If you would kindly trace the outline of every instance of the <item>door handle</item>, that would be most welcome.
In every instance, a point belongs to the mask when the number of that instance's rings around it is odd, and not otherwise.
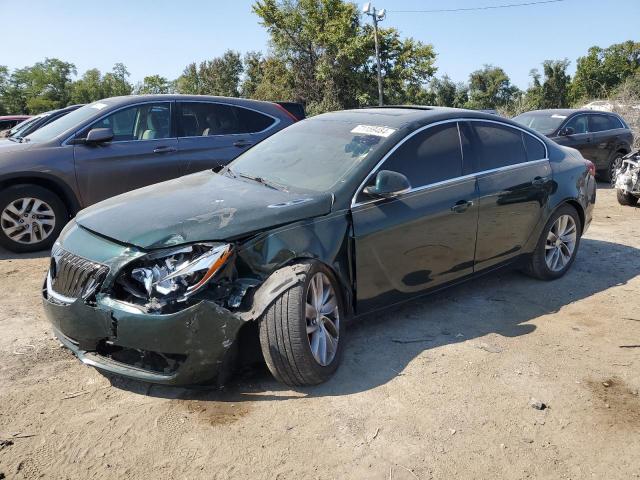
[[[461,200],[457,202],[451,207],[451,211],[455,213],[462,213],[464,212],[473,205],[473,201]]]
[[[176,152],[178,148],[167,146],[160,146],[155,148],[154,147],[153,153],[159,154],[162,153],[169,153]]]
[[[542,177],[538,176],[533,179],[532,184],[537,186],[542,185],[543,185],[546,183],[546,179]]]
[[[242,148],[253,145],[251,144],[253,143],[245,140],[239,140],[235,142],[234,143],[233,145],[239,148]]]

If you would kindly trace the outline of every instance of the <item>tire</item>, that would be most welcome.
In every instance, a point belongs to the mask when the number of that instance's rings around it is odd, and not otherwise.
[[[604,179],[609,182],[612,187],[615,186],[615,181],[616,177],[615,173],[622,163],[622,159],[626,154],[622,152],[614,152],[609,161],[607,166],[607,170],[604,173]]]
[[[338,368],[345,340],[345,312],[343,296],[333,273],[323,265],[317,262],[305,264],[306,271],[303,275],[303,281],[281,293],[270,305],[259,320],[259,335],[262,352],[269,370],[278,381],[290,386],[303,386],[319,384],[329,379]],[[329,324],[315,316],[314,325],[308,324],[306,307],[308,295],[313,296],[312,281],[316,282],[319,277],[331,286],[335,303],[334,313],[327,313],[325,318],[329,318],[336,329],[330,328]],[[319,340],[313,340],[327,334],[331,329],[338,337],[330,336],[336,343],[332,357],[327,353],[323,365],[321,352],[317,351],[323,343]],[[324,351],[329,352],[331,343],[327,337]],[[313,342],[316,346],[317,359],[312,350]],[[315,327],[313,334],[307,332]],[[329,300],[326,308],[331,308]]]
[[[617,189],[616,192],[617,199],[619,204],[625,206],[635,206],[639,203],[639,198],[627,192]]]
[[[9,186],[0,193],[0,245],[11,251],[18,253],[32,252],[51,248],[68,219],[68,212],[66,206],[59,197],[48,189],[36,185],[26,184]]]
[[[579,215],[574,207],[568,204],[564,204],[554,212],[543,229],[533,254],[531,255],[525,268],[525,272],[535,278],[542,280],[553,280],[562,277],[569,269],[574,261],[578,251],[582,230],[582,226]],[[566,242],[564,247],[558,246],[550,240],[550,233],[556,226],[556,222],[562,217],[570,217],[575,229],[575,237],[569,258],[565,261],[565,256],[568,252],[568,247]],[[547,250],[551,256],[553,254],[552,250],[558,250],[558,255],[562,256],[555,268],[548,264],[548,260],[553,263],[553,257],[547,258]],[[565,234],[566,238],[570,238],[570,235]],[[564,260],[561,266],[560,260]]]

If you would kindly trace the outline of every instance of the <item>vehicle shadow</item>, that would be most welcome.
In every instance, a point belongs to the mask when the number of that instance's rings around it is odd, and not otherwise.
[[[440,347],[468,341],[470,347],[501,351],[499,336],[511,338],[529,334],[537,328],[530,321],[559,310],[565,306],[612,287],[625,284],[640,272],[640,250],[626,245],[586,238],[581,241],[580,252],[570,272],[562,278],[552,282],[539,281],[512,270],[492,273],[432,295],[358,319],[350,327],[341,366],[331,380],[318,386],[291,389],[275,381],[263,365],[235,376],[223,390],[200,388],[179,388],[145,384],[116,377],[109,377],[115,387],[150,396],[186,400],[230,402],[277,400],[352,394],[376,388],[403,374],[403,370],[416,358],[420,356],[420,366],[411,369],[411,374],[429,379],[432,369],[427,366],[436,356],[446,354]],[[481,338],[493,333],[489,339]]]
[[[9,251],[2,247],[0,247],[0,260],[28,259],[46,258],[50,256],[50,249],[36,252],[24,253],[17,253]]]

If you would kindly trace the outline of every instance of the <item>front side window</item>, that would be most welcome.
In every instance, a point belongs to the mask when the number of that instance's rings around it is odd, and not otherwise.
[[[503,125],[481,122],[473,122],[472,127],[475,133],[473,145],[476,159],[476,171],[479,172],[519,164],[527,161],[527,157],[523,140],[523,133],[519,130]]]
[[[416,134],[401,145],[384,163],[381,168],[404,174],[408,179],[413,188],[448,180],[461,176],[463,171],[462,155],[457,123],[450,123],[429,128]]]
[[[171,123],[170,104],[165,102],[155,104],[153,103],[138,105],[122,109],[95,122],[80,135],[80,138],[85,137],[89,130],[99,128],[108,128],[112,130],[114,135],[114,141],[122,141],[147,140],[169,138],[171,133]]]
[[[569,120],[565,126],[565,128],[572,128],[575,135],[576,134],[584,134],[588,132],[588,119],[586,115],[579,115]]]
[[[265,130],[275,122],[273,118],[258,112],[237,106],[207,102],[181,102],[180,107],[178,137],[210,136],[255,133]]]

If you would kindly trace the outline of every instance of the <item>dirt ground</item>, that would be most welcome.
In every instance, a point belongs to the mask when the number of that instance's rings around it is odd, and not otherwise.
[[[41,308],[40,289],[48,261],[45,253],[28,258],[0,251],[0,478],[116,479],[263,479],[499,479],[545,478],[554,479],[628,479],[640,476],[640,209],[618,206],[614,191],[600,187],[594,222],[582,241],[577,260],[568,276],[551,283],[535,281],[517,272],[503,272],[359,321],[349,332],[349,344],[337,375],[325,385],[291,391],[275,382],[264,368],[242,373],[223,391],[169,388],[106,377],[80,363],[53,339]],[[532,396],[548,405],[543,411],[532,408],[529,403]]]

